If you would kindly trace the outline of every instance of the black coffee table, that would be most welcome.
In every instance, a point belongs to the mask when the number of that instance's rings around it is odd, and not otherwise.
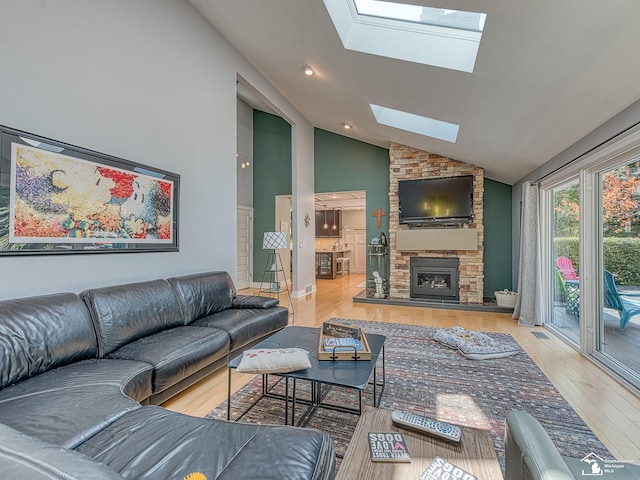
[[[311,368],[288,373],[262,374],[262,395],[235,420],[239,420],[264,397],[279,398],[285,400],[285,424],[289,424],[289,403],[291,403],[291,424],[295,425],[295,413],[296,403],[308,405],[308,409],[299,420],[298,425],[304,425],[316,408],[328,408],[358,415],[362,413],[362,393],[370,383],[373,387],[373,403],[375,408],[379,405],[385,386],[385,354],[384,349],[385,335],[365,334],[372,353],[371,360],[318,360],[318,349],[320,329],[315,327],[288,326],[254,346],[253,348],[303,348],[309,352]],[[332,385],[359,390],[359,405],[357,409],[323,402],[323,398]],[[285,395],[272,393],[268,385],[268,375],[275,375],[285,380]],[[240,363],[242,355],[239,355],[229,362],[227,418],[231,420],[231,373]],[[296,380],[311,381],[311,395],[309,399],[296,398]],[[377,376],[377,361],[381,357],[382,378],[380,384]],[[288,388],[290,379],[293,383],[291,396]]]

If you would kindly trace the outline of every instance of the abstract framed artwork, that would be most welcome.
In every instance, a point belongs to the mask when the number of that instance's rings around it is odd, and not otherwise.
[[[0,126],[0,255],[178,251],[179,175],[112,156],[6,127]]]

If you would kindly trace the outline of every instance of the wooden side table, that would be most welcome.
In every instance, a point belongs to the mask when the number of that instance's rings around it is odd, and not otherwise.
[[[428,435],[397,427],[392,423],[390,410],[379,409],[368,406],[364,409],[335,480],[366,480],[395,480],[418,479],[435,457],[439,456],[475,475],[480,480],[503,480],[503,475],[490,437],[487,431],[462,426],[462,438],[459,444],[453,443]],[[368,439],[368,432],[403,432],[411,459],[410,463],[373,462],[370,458]]]

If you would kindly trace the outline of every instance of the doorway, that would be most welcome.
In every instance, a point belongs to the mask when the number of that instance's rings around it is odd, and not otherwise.
[[[251,279],[253,270],[252,265],[252,252],[253,224],[252,217],[253,209],[249,207],[238,205],[237,208],[237,274],[236,289],[243,289],[251,287]]]
[[[320,262],[326,262],[326,258],[333,258],[326,252],[333,252],[337,248],[346,252],[335,255],[349,257],[348,274],[366,274],[366,191],[361,190],[315,193],[315,205],[316,213],[321,219],[328,218],[324,223],[340,225],[338,234],[324,235],[322,231],[322,225],[316,224],[316,237],[315,241],[316,257],[316,271],[319,272]],[[338,265],[330,266],[324,265],[320,278],[326,278],[328,273],[323,270],[341,269]],[[335,279],[344,278],[343,274]],[[329,277],[337,277],[329,273]],[[335,222],[336,216],[340,221]]]
[[[293,265],[292,248],[292,231],[291,227],[292,215],[292,195],[277,195],[275,198],[275,220],[274,231],[282,232],[286,234],[286,242],[289,248],[285,249],[280,249],[277,251],[281,257],[283,269],[290,289],[292,288],[292,277]]]

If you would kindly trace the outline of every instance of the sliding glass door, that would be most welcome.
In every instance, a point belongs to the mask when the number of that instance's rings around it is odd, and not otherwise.
[[[640,358],[638,354],[640,350],[640,157],[634,157],[621,164],[610,165],[598,171],[596,176],[599,186],[599,231],[597,236],[602,266],[601,274],[602,300],[597,317],[595,349],[606,361],[618,366],[622,373],[628,370],[640,376]]]
[[[551,237],[549,263],[549,271],[552,276],[550,293],[552,306],[549,317],[550,323],[557,332],[573,344],[579,344],[580,338],[580,326],[579,321],[580,311],[579,260],[579,234],[580,224],[579,220],[580,202],[579,182],[577,178],[573,178],[549,189],[548,215],[551,219],[550,230]]]
[[[640,389],[640,275],[640,126],[613,141],[597,148],[584,157],[540,182],[542,248],[541,259],[543,286],[543,297],[547,307],[543,313],[546,327],[614,374]]]

